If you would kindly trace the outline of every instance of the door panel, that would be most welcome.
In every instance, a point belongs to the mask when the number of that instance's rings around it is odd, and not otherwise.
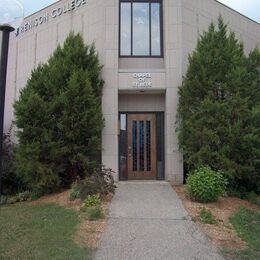
[[[128,166],[128,180],[139,180],[141,179],[146,180],[151,180],[156,179],[157,164],[156,147],[156,118],[155,114],[129,114],[128,117]]]

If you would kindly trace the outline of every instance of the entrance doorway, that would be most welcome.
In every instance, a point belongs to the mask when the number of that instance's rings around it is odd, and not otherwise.
[[[119,156],[119,160],[120,180],[160,180],[164,179],[164,146],[163,113],[133,113],[120,113],[120,117]]]
[[[128,117],[128,166],[128,180],[151,180],[156,179],[157,164],[156,159],[156,118],[155,114],[129,114]]]

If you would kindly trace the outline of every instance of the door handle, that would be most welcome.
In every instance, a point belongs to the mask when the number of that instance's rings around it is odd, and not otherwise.
[[[132,152],[132,147],[130,145],[128,148],[128,155],[130,158],[132,154],[131,150]]]

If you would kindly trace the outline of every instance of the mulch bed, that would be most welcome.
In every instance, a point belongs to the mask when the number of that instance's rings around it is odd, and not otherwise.
[[[236,212],[240,206],[259,211],[260,207],[249,202],[235,197],[224,197],[213,203],[207,203],[205,204],[192,201],[189,197],[185,189],[185,186],[173,186],[174,190],[175,190],[182,201],[185,207],[189,214],[197,223],[217,247],[235,249],[243,249],[247,247],[246,242],[240,239],[229,220],[230,216]],[[202,208],[205,208],[211,211],[211,212],[217,221],[217,224],[203,224],[198,221],[200,212]]]

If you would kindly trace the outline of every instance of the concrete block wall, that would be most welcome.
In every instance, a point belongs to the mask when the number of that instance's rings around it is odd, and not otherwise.
[[[105,127],[103,131],[102,144],[103,148],[102,157],[102,163],[115,171],[115,179],[118,180],[118,111],[118,36],[119,20],[118,11],[119,5],[118,1],[114,0],[103,0],[103,37],[103,41],[104,45],[103,50],[104,61],[103,62],[104,66],[103,71],[103,77],[105,81],[102,106],[103,110],[103,115],[105,119]]]
[[[127,93],[129,94],[120,94],[119,97],[119,112],[137,112],[135,111],[142,112],[152,112],[150,111],[164,112],[165,110],[165,93],[151,94],[131,94]]]
[[[175,125],[178,100],[178,88],[181,84],[182,78],[182,72],[181,68],[182,60],[182,39],[181,35],[182,13],[182,0],[163,0],[164,20],[164,53],[165,61],[166,79],[165,116],[165,145],[166,143],[165,152],[165,173],[166,179],[181,184],[183,181],[183,164],[182,155],[178,148],[177,135],[175,131]]]

